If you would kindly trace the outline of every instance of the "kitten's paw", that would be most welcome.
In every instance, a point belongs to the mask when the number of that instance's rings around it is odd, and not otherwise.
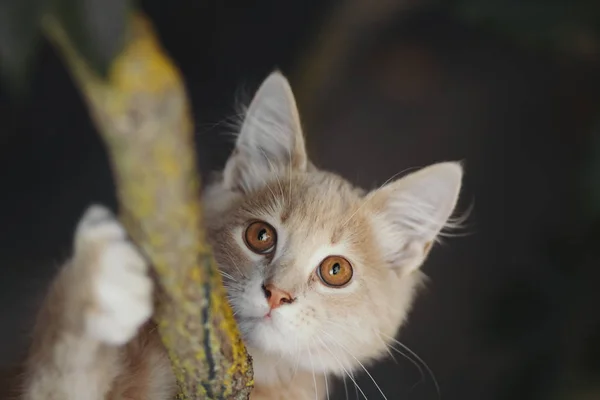
[[[76,247],[80,251],[86,251],[94,255],[94,268],[91,287],[93,301],[85,316],[85,325],[87,333],[92,337],[106,344],[123,345],[135,336],[139,327],[149,319],[152,313],[152,282],[147,273],[147,263],[133,244],[127,239],[126,232],[109,210],[99,206],[92,206],[87,211],[78,226],[76,237]]]
[[[105,207],[100,205],[91,205],[85,212],[81,218],[76,229],[75,236],[75,251],[77,252],[105,242],[119,240],[125,240],[127,236],[125,229],[121,225],[111,211]]]

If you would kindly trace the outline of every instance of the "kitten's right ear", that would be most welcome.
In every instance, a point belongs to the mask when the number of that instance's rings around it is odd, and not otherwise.
[[[288,172],[289,169],[302,171],[306,170],[308,161],[296,103],[290,86],[286,78],[280,72],[273,72],[261,85],[250,104],[233,152],[226,165],[224,172],[224,185],[230,189],[246,192],[258,189],[278,174]]]
[[[422,169],[372,192],[368,196],[367,200],[369,205],[375,213],[376,234],[385,258],[389,264],[409,272],[419,268],[427,256],[432,244],[436,239],[442,229],[450,225],[448,221],[456,205],[461,187],[463,172],[461,164],[453,162],[442,162]]]

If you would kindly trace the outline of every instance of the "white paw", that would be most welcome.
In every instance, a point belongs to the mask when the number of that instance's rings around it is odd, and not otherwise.
[[[147,273],[147,263],[137,249],[127,238],[126,232],[109,210],[100,206],[92,206],[85,213],[78,226],[75,241],[76,252],[94,248],[94,269],[91,285],[93,304],[85,316],[85,327],[90,336],[104,343],[114,345],[122,345],[134,337],[139,329],[152,315],[152,282]]]

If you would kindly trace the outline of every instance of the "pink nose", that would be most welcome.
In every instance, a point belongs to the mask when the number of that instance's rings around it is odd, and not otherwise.
[[[293,303],[293,298],[291,294],[276,287],[272,284],[267,284],[263,286],[263,290],[268,303],[271,310],[275,309],[286,303]]]

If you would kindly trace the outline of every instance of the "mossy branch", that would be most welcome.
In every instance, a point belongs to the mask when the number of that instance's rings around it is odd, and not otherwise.
[[[155,316],[161,338],[168,350],[181,391],[180,399],[247,399],[252,388],[252,366],[226,298],[224,287],[202,229],[202,211],[199,194],[200,188],[193,142],[193,129],[186,92],[179,72],[162,50],[148,20],[140,14],[132,14],[124,46],[112,64],[107,79],[97,77],[77,52],[56,19],[49,16],[44,21],[45,33],[62,55],[86,101],[93,119],[107,146],[117,186],[123,220],[133,239],[151,260],[157,276],[161,294]]]

